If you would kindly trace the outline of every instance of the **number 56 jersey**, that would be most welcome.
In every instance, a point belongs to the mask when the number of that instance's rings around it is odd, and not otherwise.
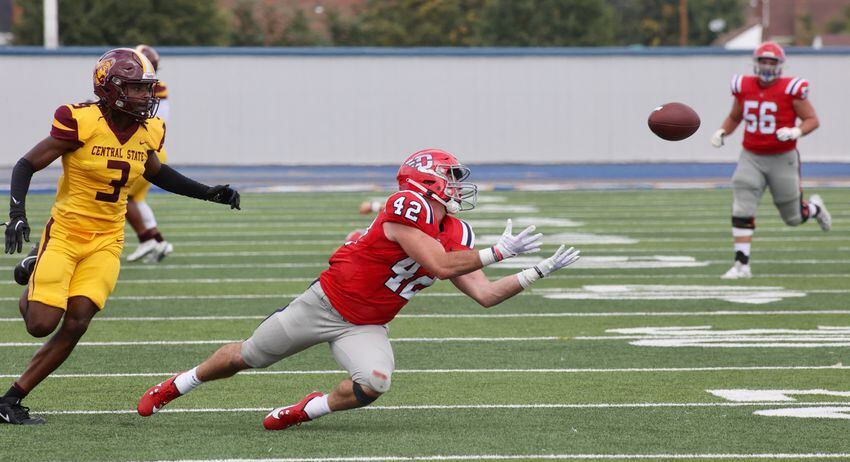
[[[777,79],[776,83],[766,87],[760,86],[758,77],[737,75],[732,78],[731,89],[733,96],[737,99],[743,110],[744,135],[743,146],[746,150],[759,154],[780,154],[796,148],[796,140],[779,141],[776,136],[776,132],[779,128],[796,126],[797,115],[793,107],[793,101],[797,99],[802,100],[808,98],[809,84],[804,78],[784,77]]]
[[[125,132],[114,130],[103,115],[99,106],[95,104],[63,105],[56,110],[50,135],[57,139],[76,143],[78,148],[62,155],[63,172],[58,181],[56,198],[50,215],[66,227],[87,233],[108,233],[123,231],[128,188],[144,171],[148,151],[161,151],[164,142],[165,128],[163,121],[157,118],[149,119],[143,124],[134,124]]]
[[[379,213],[365,234],[355,241],[347,242],[330,257],[330,267],[321,274],[320,283],[331,305],[349,322],[360,325],[369,324],[379,325],[388,323],[412,298],[420,290],[432,285],[436,279],[404,252],[399,244],[388,239],[383,232],[383,223],[391,222],[416,228],[440,242],[446,251],[471,250],[474,246],[474,235],[471,227],[463,221],[448,215],[440,222],[435,222],[435,214],[427,200],[419,193],[411,191],[401,191],[390,196],[383,211]]]

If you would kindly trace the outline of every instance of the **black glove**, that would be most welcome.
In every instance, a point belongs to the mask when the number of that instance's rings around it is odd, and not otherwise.
[[[5,253],[12,254],[21,252],[24,241],[29,242],[30,240],[30,228],[27,222],[26,216],[18,216],[10,219],[6,224],[5,237]]]
[[[207,190],[204,200],[222,204],[229,204],[231,208],[241,210],[240,205],[240,194],[235,190],[231,188],[227,185],[219,185],[211,187]]]

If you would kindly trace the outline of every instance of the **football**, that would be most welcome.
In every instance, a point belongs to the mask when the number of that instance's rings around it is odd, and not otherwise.
[[[687,138],[697,131],[700,125],[700,119],[697,113],[690,107],[684,104],[676,102],[672,102],[660,106],[654,109],[650,114],[648,120],[648,124],[651,131],[661,138],[670,141],[679,141]]]

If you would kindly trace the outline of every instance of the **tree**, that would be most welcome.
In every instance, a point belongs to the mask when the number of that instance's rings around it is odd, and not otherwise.
[[[588,46],[611,45],[614,41],[613,9],[602,0],[539,0],[531,2],[508,0],[488,0],[481,14],[480,31],[480,43],[490,46]]]
[[[670,45],[679,45],[679,0],[606,0],[615,10],[616,23],[618,24],[617,45],[630,45],[637,44],[649,46]],[[688,44],[696,46],[711,44],[724,31],[712,32],[707,25],[714,19],[723,19],[726,24],[726,31],[736,28],[744,23],[745,0],[688,0]]]
[[[225,45],[227,41],[228,24],[226,18],[219,8],[217,2],[202,0],[76,0],[59,2],[59,36],[61,45],[130,45],[138,43],[148,43],[156,45]],[[15,0],[22,11],[21,20],[13,27],[14,43],[21,45],[39,45],[43,43],[42,33],[43,19],[42,0]]]
[[[477,45],[476,29],[481,9],[486,0],[368,0],[352,20],[343,21],[339,14],[332,11],[327,15],[328,27],[333,45],[362,46],[466,46]]]

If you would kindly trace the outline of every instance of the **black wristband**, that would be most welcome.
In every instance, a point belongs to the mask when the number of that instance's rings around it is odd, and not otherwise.
[[[26,217],[25,205],[25,201],[33,174],[36,170],[29,160],[22,158],[15,164],[12,172],[10,190],[10,218],[21,217]]]
[[[162,164],[157,174],[146,178],[152,183],[167,191],[178,194],[198,199],[207,200],[208,186],[184,176],[166,164]]]

